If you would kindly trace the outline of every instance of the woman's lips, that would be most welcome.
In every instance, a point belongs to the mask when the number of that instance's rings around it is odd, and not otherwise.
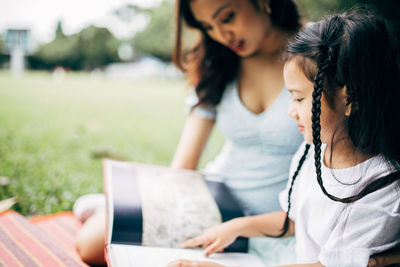
[[[232,50],[236,52],[240,52],[243,51],[245,42],[243,41],[245,40],[241,40],[233,42],[232,42],[229,46]]]
[[[300,132],[302,133],[304,130],[304,126],[298,125],[297,125]]]

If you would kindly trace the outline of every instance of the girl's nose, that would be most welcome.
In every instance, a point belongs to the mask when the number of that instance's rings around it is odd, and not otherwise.
[[[293,108],[293,103],[291,103],[289,107],[288,112],[289,116],[296,119],[298,118],[298,115],[294,107]]]

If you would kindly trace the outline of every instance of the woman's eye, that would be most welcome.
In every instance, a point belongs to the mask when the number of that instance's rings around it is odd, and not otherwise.
[[[222,23],[228,23],[234,18],[235,14],[234,12],[230,12],[226,18],[222,20]]]
[[[301,101],[305,98],[297,98],[293,99],[295,102],[303,102]]]

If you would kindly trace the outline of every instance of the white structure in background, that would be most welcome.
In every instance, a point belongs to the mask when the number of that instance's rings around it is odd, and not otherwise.
[[[134,62],[126,63],[116,63],[108,65],[105,70],[105,76],[119,79],[121,78],[126,79],[138,80],[161,79],[171,79],[180,78],[184,75],[171,63],[166,63],[154,57],[146,56],[148,57],[143,57],[138,60]]]
[[[123,42],[119,47],[118,51],[118,55],[121,60],[124,61],[129,61],[133,59],[134,55],[134,51],[132,45],[126,42]]]
[[[25,54],[27,53],[30,46],[30,30],[26,29],[7,29],[5,36],[5,42],[6,48],[10,54],[11,58],[10,59],[10,68],[13,75],[16,76],[22,75],[24,71],[25,67]]]

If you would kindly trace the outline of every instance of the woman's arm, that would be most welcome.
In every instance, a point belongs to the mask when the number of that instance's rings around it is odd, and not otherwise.
[[[213,253],[223,251],[228,246],[235,241],[236,238],[240,236],[246,237],[269,236],[277,236],[282,232],[283,224],[287,214],[283,211],[254,216],[237,218],[211,228],[205,230],[203,234],[194,238],[185,241],[181,246],[185,248],[201,246],[205,249],[205,255],[209,255]],[[290,220],[289,229],[285,236],[289,236],[294,234],[294,222]]]
[[[185,124],[185,126],[173,159],[171,165],[172,168],[187,169],[196,169],[203,151],[207,142],[213,127],[215,123],[215,120],[201,117],[194,112],[192,112],[189,116]]]

